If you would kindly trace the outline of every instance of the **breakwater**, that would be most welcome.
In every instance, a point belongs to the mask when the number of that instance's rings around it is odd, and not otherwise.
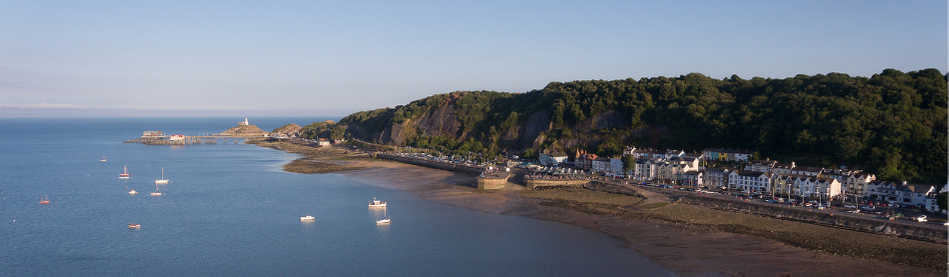
[[[748,213],[780,219],[799,221],[814,224],[866,232],[890,235],[912,239],[928,241],[945,244],[947,243],[947,229],[943,226],[930,224],[881,220],[877,217],[870,217],[845,213],[837,213],[821,211],[815,211],[776,205],[768,203],[745,202],[694,195],[680,197],[678,201],[682,203],[705,206],[715,209]]]
[[[150,138],[141,138],[125,141],[122,143],[137,143],[149,145],[186,145],[209,144],[216,144],[229,143],[230,140],[235,144],[239,143],[239,140],[245,140],[242,138],[233,138],[219,137],[197,136],[185,137],[178,139]]]

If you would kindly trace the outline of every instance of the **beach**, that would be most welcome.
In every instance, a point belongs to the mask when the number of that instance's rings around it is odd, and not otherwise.
[[[525,217],[565,223],[599,231],[625,241],[629,247],[681,276],[946,276],[946,245],[769,218],[748,214],[715,210],[695,205],[677,203],[659,193],[639,189],[645,198],[574,189],[528,190],[521,186],[510,183],[502,189],[489,191],[474,189],[474,176],[383,160],[342,157],[346,154],[356,154],[342,148],[317,149],[288,142],[260,145],[303,155],[303,159],[318,167],[333,164],[341,170],[336,173],[358,181],[387,188],[409,191],[427,200],[489,213]]]

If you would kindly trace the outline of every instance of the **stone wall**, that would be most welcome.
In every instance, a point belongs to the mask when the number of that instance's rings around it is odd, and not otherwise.
[[[868,232],[892,235],[947,244],[947,229],[943,226],[927,223],[922,223],[880,220],[880,217],[872,218],[853,214],[806,210],[767,203],[744,202],[699,196],[684,196],[678,199],[683,203],[706,206],[714,209],[736,211],[783,219],[793,220],[822,225],[851,229]]]
[[[507,172],[501,172],[498,174],[502,176],[498,177],[494,177],[488,178],[480,177],[476,178],[477,180],[477,189],[501,189],[507,184],[508,178],[512,175]]]
[[[529,189],[533,189],[537,187],[552,186],[582,186],[592,181],[588,180],[584,180],[562,179],[525,179],[525,186]]]

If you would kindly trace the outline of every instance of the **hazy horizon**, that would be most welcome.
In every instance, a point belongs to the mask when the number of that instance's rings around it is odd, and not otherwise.
[[[516,93],[539,89],[551,82],[680,76],[695,72],[720,80],[735,74],[743,78],[781,78],[837,72],[867,78],[890,67],[905,72],[934,68],[945,74],[949,63],[947,5],[945,1],[726,2],[684,1],[649,3],[618,1],[573,2],[569,1],[496,1],[472,3],[386,2],[282,2],[278,3],[184,2],[140,3],[76,2],[0,2],[0,54],[0,117],[77,116],[137,117],[143,116],[343,116],[359,111],[402,105],[430,95],[468,90],[490,90]]]

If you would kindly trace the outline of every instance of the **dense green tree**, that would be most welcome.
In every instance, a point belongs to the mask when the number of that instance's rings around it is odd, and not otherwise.
[[[498,153],[505,151],[528,154],[552,147],[564,149],[588,149],[605,156],[615,156],[626,146],[684,149],[688,151],[714,147],[753,149],[762,157],[791,157],[801,164],[863,168],[884,180],[945,183],[947,172],[947,76],[935,69],[907,72],[887,69],[868,78],[838,73],[796,76],[782,79],[760,78],[742,79],[736,75],[723,79],[715,79],[696,73],[675,77],[661,77],[607,81],[595,80],[550,83],[541,89],[519,94],[484,91],[463,91],[436,95],[401,106],[354,113],[337,124],[350,136],[386,143],[385,136],[398,129],[405,137],[403,143],[417,146]],[[434,118],[436,111],[447,111],[437,115],[457,122],[457,132],[425,129],[410,125],[425,117]],[[528,135],[542,134],[543,139],[523,138]]]

